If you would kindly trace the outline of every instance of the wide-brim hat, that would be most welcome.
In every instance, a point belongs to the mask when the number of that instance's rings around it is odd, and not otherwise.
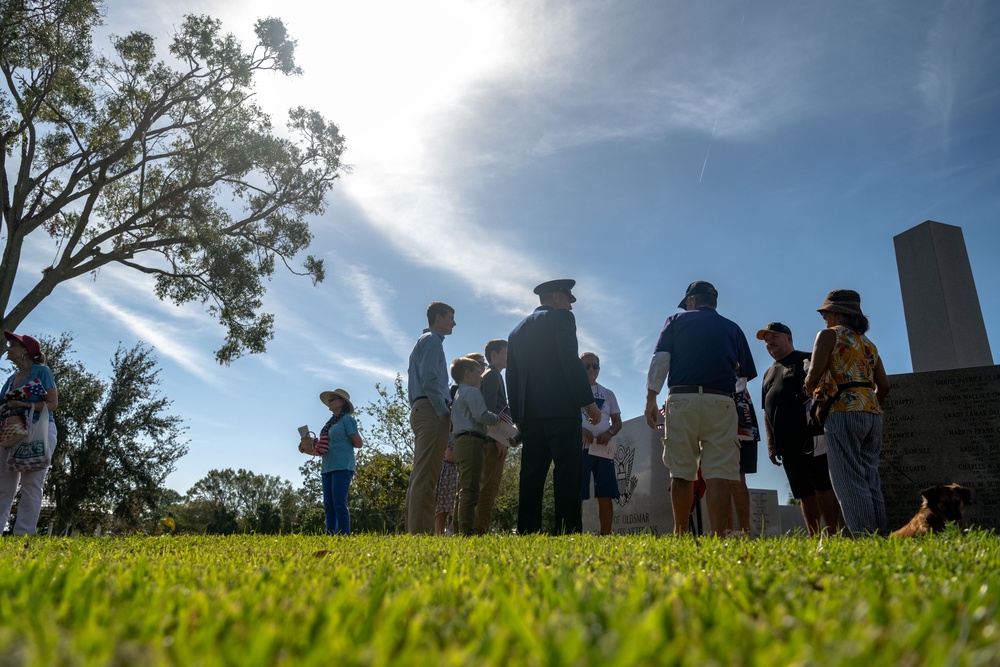
[[[712,284],[706,281],[695,281],[690,284],[687,289],[684,297],[677,307],[683,309],[686,307],[686,301],[688,297],[703,294],[718,297],[718,291]]]
[[[5,338],[9,341],[16,341],[23,345],[31,357],[38,357],[40,354],[40,345],[36,339],[27,335],[19,335],[9,331],[5,331],[4,334]]]
[[[858,292],[846,289],[839,289],[829,292],[823,304],[817,310],[817,312],[830,312],[854,315],[864,315],[861,309],[861,298]]]
[[[349,393],[342,389],[338,388],[331,391],[324,391],[319,396],[321,401],[325,406],[329,406],[329,400],[334,396],[338,396],[344,400],[348,408],[347,412],[354,412],[354,407],[351,401]]]
[[[563,292],[568,295],[570,303],[576,303],[576,298],[571,291],[575,284],[575,280],[569,279],[557,279],[544,282],[536,286],[532,292],[539,296],[556,292]]]
[[[759,340],[764,340],[766,333],[781,333],[791,335],[792,333],[789,327],[779,322],[772,322],[767,324],[765,328],[758,331],[755,337]]]

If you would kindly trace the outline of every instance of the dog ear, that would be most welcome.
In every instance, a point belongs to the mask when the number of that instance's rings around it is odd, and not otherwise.
[[[955,489],[959,496],[965,506],[971,505],[971,490],[965,487],[961,486],[956,486]]]
[[[928,505],[933,507],[939,499],[942,486],[938,485],[924,489],[921,492],[922,497],[926,499]]]

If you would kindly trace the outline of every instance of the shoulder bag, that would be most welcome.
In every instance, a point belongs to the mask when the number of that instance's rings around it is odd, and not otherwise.
[[[831,397],[823,399],[811,399],[806,403],[807,421],[809,434],[815,436],[824,434],[824,428],[825,422],[833,406],[839,398],[842,393],[848,389],[866,387],[874,387],[873,383],[869,381],[862,382],[851,382],[837,385],[837,392]]]

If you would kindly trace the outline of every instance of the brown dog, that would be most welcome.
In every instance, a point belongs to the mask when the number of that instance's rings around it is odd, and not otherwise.
[[[891,534],[895,537],[916,537],[939,531],[943,531],[948,523],[953,522],[957,523],[960,529],[964,529],[962,514],[965,507],[971,505],[971,490],[953,483],[946,486],[942,485],[931,487],[923,490],[921,494],[924,498],[922,507],[911,521],[907,525]]]

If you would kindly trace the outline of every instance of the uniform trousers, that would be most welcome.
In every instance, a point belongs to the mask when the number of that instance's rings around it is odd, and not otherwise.
[[[572,417],[523,420],[520,424],[523,440],[519,493],[518,530],[519,534],[540,532],[542,527],[542,504],[545,482],[550,467],[554,463],[553,480],[555,512],[554,534],[582,533],[582,511],[580,498],[582,470],[581,456],[582,424],[578,415]]]

